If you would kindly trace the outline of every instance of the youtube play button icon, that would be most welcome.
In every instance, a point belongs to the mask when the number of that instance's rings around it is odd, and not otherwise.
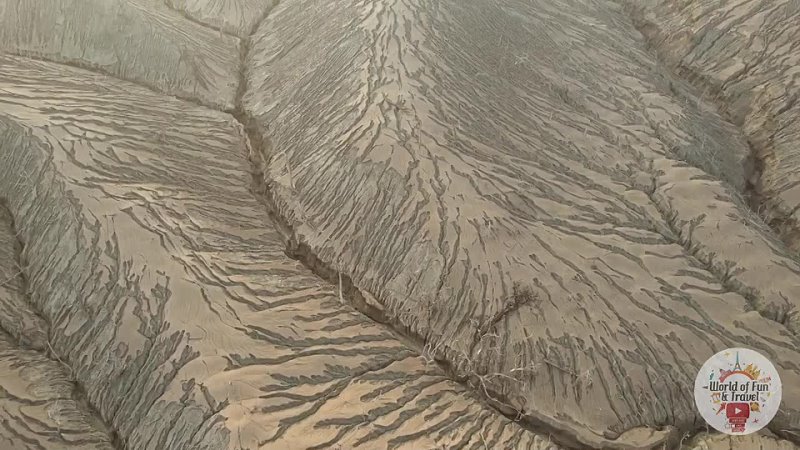
[[[744,348],[731,348],[718,353],[707,360],[698,373],[695,382],[695,402],[699,412],[710,426],[721,432],[732,435],[743,435],[755,432],[767,425],[776,415],[780,406],[782,390],[780,377],[774,366],[762,355],[752,350]]]

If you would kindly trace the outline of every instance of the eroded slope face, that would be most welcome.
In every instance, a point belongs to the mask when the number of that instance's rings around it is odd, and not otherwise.
[[[23,347],[42,351],[46,350],[48,327],[46,323],[31,310],[27,303],[22,266],[18,260],[18,254],[21,249],[21,245],[13,228],[13,219],[4,202],[0,199],[0,330],[9,334],[11,339]]]
[[[249,33],[279,0],[164,0],[170,7],[182,12],[191,20],[215,29],[244,38],[248,37]]]
[[[110,435],[86,410],[83,404],[76,399],[74,392],[75,386],[69,378],[69,371],[57,362],[49,359],[41,353],[19,347],[9,335],[0,332],[0,409],[0,448],[12,450],[113,450]]]
[[[168,94],[191,99],[221,109],[232,109],[236,90],[239,58],[239,39],[215,31],[184,19],[179,12],[171,10],[160,0],[0,0],[0,51],[56,61],[102,71],[120,78],[134,81]]]
[[[33,301],[52,325],[51,344],[71,365],[90,398],[130,450],[161,449],[430,448],[511,448],[557,450],[556,446],[485,407],[390,333],[343,303],[341,293],[284,254],[284,239],[271,223],[262,204],[248,190],[251,179],[247,145],[239,124],[230,116],[151,93],[143,88],[75,69],[14,57],[2,57],[0,77],[0,196],[6,196],[19,224]]]
[[[45,356],[47,341],[47,324],[32,310],[25,297],[24,283],[18,258],[20,248],[13,225],[13,219],[4,204],[0,201],[0,448],[14,450],[109,450],[113,448],[109,432],[77,396],[68,368]]]
[[[706,0],[683,2],[660,0],[628,2],[642,31],[661,56],[682,75],[691,79],[715,99],[732,120],[743,128],[752,145],[758,163],[752,182],[757,205],[795,252],[800,253],[800,153],[797,143],[800,138],[800,86],[797,81],[800,74],[800,4],[795,0],[748,0],[733,2]]]
[[[798,450],[799,447],[788,441],[776,439],[777,438],[757,434],[753,434],[744,436],[731,436],[719,434],[714,434],[702,433],[689,441],[686,445],[693,450],[794,450]]]
[[[521,2],[351,1],[323,4],[309,0],[279,4],[258,30],[251,46],[244,106],[266,141],[265,176],[278,211],[294,231],[299,251],[351,277],[367,298],[371,293],[385,310],[373,313],[427,342],[427,350],[450,363],[480,391],[518,411],[527,419],[577,437],[583,446],[640,448],[661,442],[672,425],[684,432],[702,424],[695,411],[691,388],[699,365],[717,350],[738,345],[754,348],[775,360],[784,382],[784,408],[771,426],[791,436],[800,425],[800,378],[797,304],[800,300],[800,268],[779,242],[753,220],[718,179],[677,159],[682,158],[700,166],[709,157],[732,185],[743,185],[740,164],[748,149],[736,131],[696,98],[678,98],[676,84],[657,75],[658,68],[623,13],[610,2]]]

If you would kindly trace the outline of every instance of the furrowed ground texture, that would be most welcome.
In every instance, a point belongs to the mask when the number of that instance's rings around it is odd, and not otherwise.
[[[15,224],[14,238],[0,244],[22,254],[11,260],[28,284],[0,286],[0,325],[10,334],[3,355],[22,359],[23,346],[33,351],[56,384],[75,378],[93,406],[75,404],[91,445],[121,445],[128,449],[788,449],[800,438],[800,265],[794,253],[748,207],[740,192],[754,189],[751,166],[752,127],[719,113],[692,75],[685,82],[652,54],[619,2],[602,0],[0,0],[0,198],[6,199]],[[765,353],[781,371],[784,403],[766,436],[732,439],[710,434],[695,411],[692,388],[698,367],[718,349],[741,345]],[[778,100],[791,76],[762,80]],[[43,408],[73,391],[55,390],[40,401]],[[772,176],[766,158],[758,187]],[[120,438],[115,443],[92,408]],[[52,409],[35,410],[31,417],[50,417]]]
[[[4,204],[0,203],[0,324],[2,328],[0,332],[0,448],[11,450],[33,449],[56,450],[112,450],[112,436],[77,393],[76,386],[70,378],[70,369],[58,361],[49,359],[42,353],[48,349],[47,324],[32,310],[26,298],[21,264],[18,258],[21,249],[13,225],[13,219]]]
[[[166,0],[167,5],[183,13],[190,20],[211,28],[243,38],[248,37],[250,32],[262,19],[279,0]]]
[[[798,413],[800,266],[764,228],[748,224],[751,215],[727,186],[743,185],[741,172],[726,170],[728,185],[689,164],[716,154],[714,166],[738,168],[747,152],[745,141],[708,106],[692,97],[680,98],[687,88],[665,76],[620,8],[609,2],[538,1],[458,2],[423,1],[318,3],[310,0],[280,3],[255,33],[246,66],[248,87],[243,106],[269,143],[264,171],[280,215],[294,231],[299,250],[348,275],[359,289],[384,307],[374,315],[422,339],[436,356],[449,361],[460,375],[533,421],[578,437],[583,445],[602,447],[627,444],[623,433],[641,426],[689,429],[699,425],[690,388],[700,363],[720,348],[742,345],[763,351],[781,367],[786,387],[784,408],[771,426],[791,437],[800,425]],[[654,444],[665,434],[653,434]]]
[[[96,70],[218,108],[232,109],[237,86],[236,79],[239,69],[239,39],[225,35],[184,19],[182,14],[169,8],[159,0],[0,0],[0,50],[10,53],[55,61]]]
[[[795,253],[800,255],[800,152],[797,143],[800,138],[800,82],[800,3],[796,0],[749,0],[733,2],[723,2],[708,0],[676,2],[660,0],[628,2],[638,25],[658,54],[682,76],[693,81],[716,102],[731,120],[742,128],[751,144],[754,158],[751,186],[754,204]]]
[[[89,72],[15,57],[0,58],[0,146],[0,189],[18,220],[34,303],[51,324],[52,347],[69,361],[93,404],[120,435],[129,449],[355,448],[491,448],[553,449],[547,438],[526,431],[481,404],[391,334],[341,302],[337,290],[285,255],[284,240],[248,188],[251,179],[245,139],[233,117],[158,95],[128,83],[106,79],[98,86]]]

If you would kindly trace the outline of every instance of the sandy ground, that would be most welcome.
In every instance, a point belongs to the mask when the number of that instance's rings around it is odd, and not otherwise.
[[[113,450],[111,433],[78,392],[78,387],[71,378],[71,369],[59,361],[47,357],[47,324],[31,308],[26,296],[24,280],[18,258],[21,248],[16,236],[11,215],[5,206],[0,203],[0,323],[2,327],[0,334],[0,448],[11,450],[37,449],[56,450]]]
[[[468,389],[449,379],[385,327],[376,324],[343,302],[336,288],[284,254],[285,242],[248,186],[252,180],[246,140],[240,125],[229,115],[154,94],[133,84],[107,79],[99,90],[90,72],[17,57],[3,57],[0,78],[0,139],[2,143],[0,187],[17,219],[34,304],[50,322],[52,347],[69,363],[103,418],[120,434],[128,449],[377,448],[506,448],[554,449],[547,435],[528,432],[480,402]]]
[[[329,5],[301,1],[279,4],[257,30],[250,46],[244,107],[267,139],[265,171],[273,200],[301,249],[351,277],[357,288],[380,301],[387,322],[425,340],[432,352],[450,361],[459,374],[524,415],[580,438],[582,445],[604,447],[625,444],[624,432],[639,427],[691,429],[702,424],[690,394],[698,364],[722,348],[742,344],[770,354],[780,367],[786,388],[784,409],[772,425],[775,430],[798,429],[798,351],[800,264],[734,193],[746,174],[731,169],[714,175],[713,167],[741,167],[748,150],[742,134],[660,64],[620,7],[601,1],[529,2],[506,0],[442,5],[434,1]],[[311,29],[323,39],[304,39]]]
[[[800,431],[800,315],[800,264],[781,221],[760,219],[741,194],[756,191],[758,199],[791,198],[792,171],[767,159],[754,185],[751,155],[754,128],[704,94],[702,83],[677,68],[632,11],[606,0],[460,2],[414,1],[274,2],[203,0],[83,2],[60,0],[57,8],[36,1],[0,0],[0,185],[17,229],[1,245],[18,252],[26,294],[14,283],[0,291],[0,325],[10,334],[8,354],[20,359],[25,345],[54,370],[67,370],[85,391],[99,424],[113,429],[126,449],[620,448],[792,449]],[[705,428],[690,393],[698,368],[709,355],[731,346],[749,346],[769,356],[784,379],[783,407],[764,436],[735,440],[695,434]],[[785,78],[764,79],[765,86],[793,85]],[[680,28],[681,10],[662,18]],[[666,8],[651,0],[642,7]]]
[[[800,4],[793,0],[750,0],[728,3],[707,0],[683,3],[658,0],[628,2],[634,17],[650,44],[678,74],[693,81],[727,116],[743,130],[757,157],[750,188],[755,197],[755,205],[786,242],[795,254],[800,254],[800,153],[796,142],[800,136],[800,113],[798,75],[800,31],[797,20]]]

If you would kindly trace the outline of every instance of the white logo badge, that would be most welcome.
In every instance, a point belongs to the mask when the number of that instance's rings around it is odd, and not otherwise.
[[[695,383],[694,395],[697,408],[708,424],[720,432],[732,435],[744,435],[756,432],[767,425],[775,416],[779,408],[781,400],[781,383],[777,370],[764,356],[752,350],[743,348],[731,348],[718,353],[707,360],[698,373]]]

